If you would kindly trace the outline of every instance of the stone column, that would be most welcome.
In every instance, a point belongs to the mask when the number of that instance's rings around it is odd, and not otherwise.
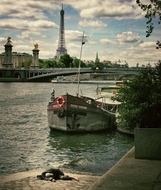
[[[12,44],[11,37],[8,37],[6,44],[4,45],[5,49],[5,56],[3,66],[5,68],[13,68],[12,57],[12,49],[13,45]]]
[[[35,44],[34,47],[33,51],[32,49],[33,53],[33,58],[31,67],[33,67],[36,68],[34,67],[38,68],[39,66],[39,53],[38,44]]]

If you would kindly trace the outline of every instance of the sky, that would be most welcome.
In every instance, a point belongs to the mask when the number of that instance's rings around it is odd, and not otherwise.
[[[95,60],[97,51],[100,61],[108,60],[114,62],[119,60],[123,63],[127,62],[131,66],[136,66],[137,63],[146,65],[149,64],[154,65],[161,57],[161,50],[157,50],[155,47],[156,41],[161,39],[161,25],[156,25],[155,29],[150,37],[146,39],[146,22],[143,11],[138,6],[134,0],[19,0],[15,1],[11,0],[0,0],[0,53],[4,51],[4,45],[6,42],[7,37],[11,36],[13,45],[13,51],[18,52],[25,52],[31,54],[35,43],[38,43],[40,52],[39,57],[42,58],[53,58],[56,54],[56,50],[58,46],[59,31],[60,15],[60,11],[63,3],[65,13],[64,17],[65,23],[65,42],[68,54],[73,57],[78,57],[79,59],[81,44],[81,37],[84,31],[87,40],[83,47],[82,56],[82,60]],[[146,3],[150,0],[141,0]]]

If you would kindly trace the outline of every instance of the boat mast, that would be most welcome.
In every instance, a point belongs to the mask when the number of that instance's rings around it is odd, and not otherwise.
[[[80,70],[81,62],[82,52],[82,48],[85,43],[85,39],[83,38],[85,38],[84,33],[85,32],[83,32],[81,44],[81,47],[79,61],[78,74],[78,87],[77,96],[79,96],[79,95],[80,87],[79,89],[80,83]]]

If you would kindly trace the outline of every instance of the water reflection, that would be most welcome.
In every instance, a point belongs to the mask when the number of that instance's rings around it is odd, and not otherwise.
[[[108,169],[118,160],[119,160],[128,148],[132,147],[133,141],[131,138],[121,135],[116,132],[96,134],[68,134],[57,132],[50,132],[49,138],[49,142],[50,150],[54,151],[52,153],[57,152],[57,156],[63,160],[65,164],[64,163],[63,167],[72,169],[73,170],[77,170],[83,172],[90,172],[100,174],[104,173],[107,169]]]

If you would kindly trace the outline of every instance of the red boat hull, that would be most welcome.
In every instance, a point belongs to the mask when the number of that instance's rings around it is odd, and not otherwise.
[[[106,130],[110,130],[115,128],[115,118],[114,114],[111,114],[101,109],[101,105],[98,103],[93,99],[86,97],[79,97],[66,94],[67,95],[60,96],[54,99],[53,101],[49,102],[47,111],[48,113],[48,123],[50,128],[54,130],[68,131],[73,132],[92,132]]]

